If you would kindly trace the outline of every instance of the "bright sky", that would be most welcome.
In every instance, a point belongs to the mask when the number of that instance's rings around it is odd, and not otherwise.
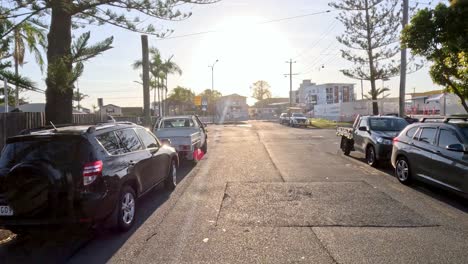
[[[289,92],[289,79],[283,75],[289,72],[289,65],[285,62],[291,58],[298,62],[293,65],[293,73],[300,73],[293,78],[293,89],[297,89],[303,79],[310,79],[315,83],[338,82],[349,82],[357,84],[355,91],[360,99],[360,87],[358,81],[343,76],[338,70],[351,65],[339,56],[340,45],[335,38],[343,32],[343,26],[335,19],[337,12],[302,17],[288,20],[266,23],[262,22],[320,12],[330,9],[326,0],[225,0],[211,5],[183,5],[194,14],[187,21],[171,22],[151,20],[156,26],[175,30],[172,36],[177,36],[208,31],[216,32],[187,37],[162,40],[149,36],[150,46],[156,46],[165,58],[175,55],[173,59],[183,70],[183,76],[169,76],[169,89],[178,85],[192,89],[196,94],[211,87],[211,70],[208,66],[218,59],[215,69],[215,89],[221,91],[223,95],[237,93],[246,96],[251,96],[250,86],[257,80],[265,80],[271,85],[273,97],[287,97]],[[104,98],[104,104],[110,103],[122,106],[142,106],[142,87],[133,81],[139,80],[139,72],[132,69],[131,64],[141,57],[140,35],[107,25],[101,27],[89,26],[94,41],[114,35],[114,48],[85,64],[85,71],[79,82],[80,91],[90,96],[82,101],[82,105],[90,108],[100,97]],[[425,91],[440,88],[433,85],[426,66],[418,72],[407,76],[407,89],[412,92],[414,87],[418,91]],[[44,75],[40,73],[32,56],[27,56],[28,63],[20,71],[38,83],[39,88],[45,89]],[[24,96],[31,102],[45,102],[45,95],[28,91]],[[391,90],[392,96],[398,96],[399,78],[397,77],[385,83]],[[417,0],[424,8],[429,0]],[[364,88],[365,94],[369,89],[369,84],[365,83]]]

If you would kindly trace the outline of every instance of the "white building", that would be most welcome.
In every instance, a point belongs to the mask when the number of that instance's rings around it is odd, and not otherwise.
[[[355,102],[354,88],[354,84],[350,83],[330,83],[320,84],[312,83],[311,80],[303,80],[298,90],[294,91],[292,96],[295,103],[299,106],[304,107],[307,109],[312,109],[314,105],[332,104],[336,103]]]
[[[249,115],[248,108],[249,108],[246,102],[246,97],[237,94],[234,94],[221,97],[219,99],[216,103],[216,111],[221,123],[225,121],[234,121],[232,120],[240,121],[244,121],[249,119]]]
[[[122,116],[122,108],[118,106],[112,104],[108,104],[103,106],[102,106],[99,111],[99,113],[103,116],[109,115],[114,116]]]

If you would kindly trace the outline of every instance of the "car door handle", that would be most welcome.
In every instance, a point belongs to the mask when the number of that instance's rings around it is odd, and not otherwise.
[[[438,150],[432,151],[436,154],[438,154],[442,153]]]

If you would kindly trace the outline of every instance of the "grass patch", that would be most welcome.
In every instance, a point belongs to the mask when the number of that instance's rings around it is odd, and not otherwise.
[[[330,120],[317,118],[310,118],[309,120],[311,124],[311,126],[318,128],[325,129],[334,129],[338,126],[348,126],[352,125],[352,123],[344,122],[338,122]]]

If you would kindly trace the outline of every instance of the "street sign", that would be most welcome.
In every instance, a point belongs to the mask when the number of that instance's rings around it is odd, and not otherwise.
[[[202,98],[202,106],[207,106],[208,104],[207,98]]]
[[[205,105],[203,106],[202,107],[202,111],[207,111],[207,107]]]
[[[201,106],[202,104],[202,97],[200,96],[195,96],[193,100],[194,105],[197,106]]]

